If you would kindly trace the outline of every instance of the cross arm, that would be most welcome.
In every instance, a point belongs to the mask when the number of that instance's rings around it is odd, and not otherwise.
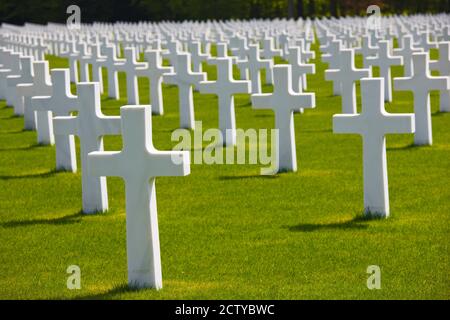
[[[296,94],[292,94],[288,99],[291,101],[289,101],[289,105],[293,107],[294,110],[298,110],[300,108],[315,108],[315,94],[313,93],[294,93]]]
[[[384,117],[384,121],[383,125],[386,129],[386,133],[398,134],[407,133],[414,133],[415,129],[414,114],[388,114],[384,112],[386,116]]]
[[[120,116],[111,116],[105,117],[107,116],[102,116],[101,115],[100,120],[102,123],[102,127],[101,125],[103,135],[117,135],[121,133],[121,120]]]
[[[201,81],[200,83],[199,81],[197,88],[198,86],[199,91],[202,93],[217,94],[218,90],[216,83],[216,81]]]
[[[450,77],[442,76],[435,76],[437,77],[432,77],[430,80],[430,87],[434,90],[450,90]]]
[[[24,83],[22,81],[22,77],[19,75],[9,75],[11,76],[7,76],[7,86],[9,87],[13,87],[20,83]]]
[[[273,109],[272,100],[272,94],[269,94],[266,93],[262,94],[255,94],[251,95],[251,102],[253,106],[254,109]]]
[[[340,70],[338,69],[329,69],[325,71],[325,80],[330,81],[336,81],[340,79]]]
[[[151,161],[147,162],[149,167],[148,172],[154,172],[154,176],[185,176],[190,174],[190,155],[189,151],[152,151],[151,153],[149,152],[148,156],[151,157]]]
[[[32,109],[33,109],[37,111],[52,111],[50,106],[51,98],[52,100],[51,96],[36,96],[38,97],[34,97],[31,99],[32,103]]]
[[[28,95],[32,94],[33,86],[34,88],[33,84],[29,83],[19,83],[21,84],[17,84],[16,89],[17,87],[17,93],[18,91],[19,95],[26,96],[30,96]]]
[[[412,78],[408,77],[397,77],[399,78],[394,78],[394,89],[397,91],[411,91],[412,89],[411,87],[413,83],[412,82]]]
[[[178,84],[177,77],[176,73],[172,72],[173,73],[169,73],[163,74],[163,82],[169,84],[174,84],[174,85]]]
[[[315,64],[303,64],[299,66],[299,69],[303,72],[309,74],[315,74]]]
[[[121,151],[96,151],[88,154],[88,160],[87,169],[89,175],[98,176],[103,176],[105,177],[110,176],[117,176],[122,177],[122,172]]]
[[[360,114],[338,114],[333,116],[333,133],[352,134],[359,134],[355,128],[355,123],[359,122]]]
[[[63,116],[61,117],[54,117],[53,119],[53,123],[54,133],[57,135],[77,135],[79,134],[78,125],[78,121],[77,116]]]

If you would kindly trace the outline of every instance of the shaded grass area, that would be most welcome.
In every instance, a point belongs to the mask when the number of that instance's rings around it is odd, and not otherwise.
[[[295,115],[298,172],[263,178],[259,176],[260,165],[192,165],[190,177],[157,178],[157,196],[164,286],[163,290],[133,290],[127,287],[125,231],[125,203],[123,182],[118,178],[108,178],[109,212],[96,215],[81,215],[81,175],[55,171],[55,147],[36,145],[36,132],[23,131],[23,118],[12,117],[12,110],[0,101],[0,275],[0,298],[157,299],[332,299],[450,299],[449,223],[450,219],[450,114],[438,113],[438,94],[432,92],[434,146],[430,147],[412,147],[413,135],[392,135],[387,138],[391,217],[387,220],[368,220],[361,218],[363,202],[362,187],[362,146],[360,137],[351,135],[333,135],[332,130],[332,115],[340,112],[340,98],[332,96],[332,83],[324,81],[325,65],[320,62],[318,54],[317,75],[308,76],[308,89],[316,93],[316,109]],[[171,142],[171,132],[178,127],[178,89],[173,86],[164,86],[165,115],[152,119],[154,143],[159,150],[170,150],[177,142]],[[248,95],[238,95],[236,99],[236,121],[239,128],[274,128],[273,112],[252,110]],[[203,121],[203,130],[218,126],[217,97],[194,93],[196,119]],[[119,107],[126,104],[125,77],[120,74],[121,99],[117,101],[102,95],[102,110],[107,115],[119,115]],[[394,91],[394,102],[386,106],[389,112],[412,112],[412,93]],[[382,272],[382,290],[367,290],[368,265],[380,265]],[[81,290],[67,290],[68,265],[78,265],[81,269]],[[105,137],[106,150],[121,149],[121,138]],[[142,103],[149,103],[147,80],[139,79]],[[64,59],[49,57],[51,68],[68,66]],[[205,66],[210,76],[214,79],[215,68]],[[394,68],[393,76],[401,75],[401,68]],[[264,92],[272,88],[265,84]],[[361,66],[361,56],[356,61]]]

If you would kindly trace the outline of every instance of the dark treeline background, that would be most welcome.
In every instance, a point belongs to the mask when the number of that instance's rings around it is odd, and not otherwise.
[[[450,0],[306,0],[77,0],[0,0],[0,22],[19,24],[26,22],[40,23],[53,22],[64,23],[68,16],[65,9],[72,4],[77,4],[81,9],[81,21],[86,24],[95,21],[113,22],[118,21],[150,21],[175,20],[238,19],[288,17],[310,17],[356,15],[364,14],[367,7],[371,4],[379,5],[383,13],[409,14],[424,13],[450,12]]]

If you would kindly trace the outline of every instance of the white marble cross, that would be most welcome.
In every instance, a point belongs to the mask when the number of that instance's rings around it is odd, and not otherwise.
[[[439,59],[435,61],[430,61],[430,69],[438,71],[441,76],[445,76],[450,77],[450,42],[441,42],[437,45],[439,45]],[[440,112],[450,112],[450,90],[440,90]]]
[[[49,67],[48,61],[35,61],[33,64],[33,82],[31,83],[18,84],[16,88],[17,88],[18,97],[24,99],[24,129],[29,130],[37,130],[37,140],[39,144],[48,145],[54,145],[54,139],[52,119],[52,115],[50,111],[35,111],[31,102],[32,97],[39,96],[47,96],[52,94],[52,84],[50,80]]]
[[[430,32],[428,31],[426,31],[419,34],[419,41],[418,46],[422,48],[427,52],[429,52],[430,49],[435,48],[437,47],[437,43],[435,42],[430,41]]]
[[[328,53],[323,54],[322,56],[322,60],[327,63],[328,63],[328,69],[333,69],[331,70],[339,69],[340,61],[339,55],[342,50],[342,40],[332,40],[329,45],[328,48]],[[339,82],[337,81],[333,81],[333,94],[336,95],[340,95],[341,93],[341,86]]]
[[[191,63],[190,54],[186,53],[181,53],[177,56],[176,65],[174,72],[163,75],[164,82],[177,85],[179,90],[180,123],[180,128],[192,129],[196,128],[195,127],[194,106],[192,86],[197,86],[202,81],[206,81],[206,75],[202,73],[191,72]]]
[[[89,154],[88,159],[89,174],[103,177],[110,176],[122,177],[125,182],[126,206],[126,221],[128,276],[129,286],[162,289],[162,278],[156,197],[155,178],[161,176],[187,176],[190,172],[189,151],[159,151],[154,148],[152,140],[151,111],[151,106],[123,106],[121,110],[123,149],[119,152],[93,152]]]
[[[73,111],[78,112],[77,116],[73,116],[55,117],[53,121],[55,134],[60,135],[78,135],[80,143],[80,148],[82,175],[82,191],[83,213],[91,213],[102,212],[108,210],[108,204],[106,178],[92,176],[88,174],[88,168],[87,157],[90,152],[103,150],[103,135],[117,135],[121,133],[120,121],[120,117],[116,116],[105,116],[101,113],[100,96],[98,83],[77,83],[77,103]]]
[[[11,90],[8,88],[7,77],[13,75],[20,75],[20,54],[12,52],[7,50],[3,53],[6,61],[4,61],[4,65],[0,70],[0,99],[6,99],[7,105],[11,106],[14,103]]]
[[[189,50],[191,54],[192,66],[192,71],[195,72],[202,72],[202,62],[204,62],[208,60],[209,56],[209,54],[203,53],[201,51],[201,42],[197,41],[193,41],[188,44]]]
[[[82,56],[83,63],[92,65],[92,80],[93,82],[97,82],[99,83],[100,91],[102,94],[104,91],[102,72],[102,65],[104,65],[106,61],[106,56],[101,55],[101,46],[98,42],[97,44],[95,44],[90,48],[91,54],[87,56],[83,57]]]
[[[108,96],[117,100],[120,98],[119,86],[117,68],[118,64],[120,66],[124,61],[124,59],[117,59],[117,50],[115,45],[109,45],[104,48],[106,57],[104,65],[107,69],[108,89]]]
[[[368,62],[368,58],[373,56],[376,55],[377,51],[378,48],[371,43],[371,39],[370,37],[366,35],[366,36],[362,37],[361,43],[361,47],[357,48],[355,48],[355,53],[360,54],[362,55],[363,59],[363,66],[366,68],[370,67],[369,66]]]
[[[222,58],[217,58],[211,63],[217,65],[217,81],[210,81],[200,82],[199,89],[201,93],[206,93],[215,94],[218,96],[219,112],[219,127],[222,133],[222,137],[224,138],[224,145],[228,146],[232,146],[236,144],[236,128],[234,104],[234,94],[244,93],[249,94],[250,92],[250,82],[247,80],[233,80],[232,60],[229,56]]]
[[[430,97],[430,90],[449,90],[450,78],[448,77],[431,77],[429,69],[429,57],[428,53],[413,53],[413,77],[394,78],[394,85],[396,91],[412,91],[414,98],[415,128],[416,129],[414,139],[415,145],[432,145],[432,127],[431,120]]]
[[[76,40],[74,39],[70,41],[68,50],[59,54],[63,57],[66,57],[69,61],[70,74],[71,76],[71,81],[75,83],[78,82],[79,78],[77,63],[77,60],[79,56],[79,53],[75,50],[76,44]]]
[[[249,70],[251,85],[251,93],[254,94],[261,93],[261,80],[260,73],[261,69],[265,69],[266,71],[272,73],[273,71],[273,61],[268,59],[261,59],[259,55],[259,49],[258,45],[249,45],[249,48],[247,60],[239,61],[237,63],[238,67],[242,70]]]
[[[302,63],[301,54],[301,47],[288,47],[286,58],[292,67],[292,77],[293,75],[292,83],[294,91],[302,92],[302,91],[307,89],[307,81],[306,75],[315,73],[315,64],[306,64]]]
[[[13,101],[14,113],[16,115],[24,115],[24,101],[23,96],[18,94],[16,86],[21,83],[33,83],[33,67],[32,69],[33,61],[33,56],[24,56],[20,58],[20,75],[11,75],[7,77],[7,84],[10,89],[14,94],[14,103]]]
[[[53,69],[51,72],[52,92],[52,96],[40,96],[32,98],[33,109],[37,111],[51,111],[54,117],[63,116],[69,116],[71,112],[77,110],[77,97],[71,93],[70,82],[70,69]],[[55,136],[56,158],[56,170],[76,172],[77,170],[75,140],[73,135],[61,135],[56,133]]]
[[[364,213],[369,216],[388,217],[390,212],[389,207],[388,182],[386,152],[386,139],[384,135],[394,133],[414,133],[414,115],[410,114],[390,114],[385,111],[384,106],[384,89],[383,78],[363,78],[361,82],[362,110],[361,114],[341,114],[333,116],[333,129],[334,133],[338,133],[361,134],[363,141],[363,165],[364,199]]]
[[[87,47],[86,43],[82,42],[78,43],[75,44],[77,52],[75,54],[79,63],[80,77],[80,82],[85,82],[89,81],[89,69],[88,60],[90,56],[88,53]]]
[[[293,111],[303,108],[315,108],[315,97],[314,93],[297,93],[293,91],[292,86],[291,65],[277,65],[273,67],[274,75],[274,89],[273,93],[259,94],[255,94],[251,97],[253,108],[258,109],[272,109],[275,114],[275,127],[278,131],[278,155],[279,159],[278,166],[278,171],[297,171],[297,166],[295,140],[294,123]]]
[[[326,70],[325,75],[326,80],[331,80],[336,81],[341,85],[342,107],[342,113],[349,114],[357,113],[356,94],[356,81],[366,77],[371,77],[372,74],[370,69],[356,69],[354,59],[354,49],[350,48],[351,49],[342,49],[340,55],[340,68],[336,70]]]
[[[137,77],[139,73],[147,68],[147,63],[143,62],[136,62],[136,49],[133,47],[129,47],[124,49],[124,55],[125,59],[124,63],[116,66],[117,70],[124,71],[126,75],[127,93],[128,104],[139,104],[139,98],[138,81]]]
[[[276,49],[275,47],[274,38],[272,37],[267,37],[262,40],[263,45],[263,49],[260,55],[264,58],[271,59],[275,57],[278,57],[282,55],[282,50],[280,49]]]
[[[378,66],[380,71],[380,77],[384,78],[384,86],[385,102],[392,102],[392,89],[391,70],[391,66],[403,64],[403,58],[400,56],[392,56],[390,52],[390,42],[386,40],[382,40],[384,41],[379,41],[378,45],[377,56],[375,57],[368,57],[367,62],[371,67]]]
[[[413,39],[411,35],[407,35],[402,38],[402,46],[403,47],[394,49],[394,55],[398,55],[403,57],[404,75],[406,77],[410,77],[412,74],[412,54],[415,53],[421,52],[424,50],[420,48],[415,48],[413,45]]]
[[[146,69],[139,70],[138,76],[145,77],[149,78],[150,90],[150,102],[152,106],[152,110],[153,114],[159,115],[163,115],[164,112],[163,105],[162,82],[164,74],[173,73],[173,67],[166,67],[162,65],[161,54],[159,50],[147,50],[144,54],[145,59],[148,65]]]

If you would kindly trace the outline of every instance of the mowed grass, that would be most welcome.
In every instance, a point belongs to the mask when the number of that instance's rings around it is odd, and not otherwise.
[[[388,220],[361,220],[363,207],[361,138],[356,135],[336,135],[332,133],[332,115],[341,112],[340,97],[332,96],[332,83],[323,81],[325,67],[317,55],[317,74],[308,77],[308,90],[316,93],[316,108],[295,116],[295,126],[298,172],[268,177],[259,176],[261,165],[192,165],[189,177],[157,178],[157,198],[164,287],[159,291],[149,289],[136,291],[127,287],[127,281],[124,185],[120,178],[108,178],[109,212],[90,216],[81,214],[81,175],[54,171],[55,147],[36,145],[36,132],[23,131],[23,118],[13,116],[12,109],[0,104],[0,298],[39,299],[47,298],[154,299],[450,299],[450,187],[450,114],[438,113],[438,94],[433,92],[431,100],[434,142],[433,147],[414,147],[412,134],[387,136],[387,148],[391,216]],[[164,86],[164,116],[153,116],[153,142],[158,149],[169,150],[178,142],[171,141],[171,132],[178,127],[179,119],[177,87]],[[252,110],[248,95],[239,95],[236,99],[236,121],[239,128],[274,128],[273,112]],[[195,94],[195,115],[205,129],[217,127],[218,115],[216,96]],[[102,109],[105,114],[118,116],[120,106],[126,105],[125,77],[121,74],[120,85],[122,98],[118,101],[102,96]],[[394,92],[394,102],[386,106],[389,112],[412,112],[412,93]],[[381,266],[381,290],[369,290],[366,285],[368,265]],[[81,290],[67,290],[68,265],[78,265],[81,269]],[[121,137],[105,137],[106,150],[121,150]],[[148,103],[148,81],[140,79],[141,103]],[[67,61],[49,56],[51,67],[67,67]],[[393,76],[401,75],[401,68],[394,68]],[[214,78],[214,70],[208,66],[208,73]],[[264,91],[272,90],[266,85]]]

